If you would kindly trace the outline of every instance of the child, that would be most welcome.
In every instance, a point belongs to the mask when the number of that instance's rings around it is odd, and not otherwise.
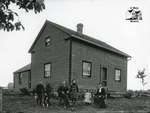
[[[87,89],[84,96],[84,100],[85,104],[89,105],[89,103],[90,105],[92,101],[91,100],[92,96],[90,91]]]

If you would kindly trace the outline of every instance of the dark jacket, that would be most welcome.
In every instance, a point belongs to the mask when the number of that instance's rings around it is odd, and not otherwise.
[[[105,98],[106,96],[106,92],[105,88],[102,87],[101,89],[97,89],[96,93],[96,97],[97,96]]]
[[[75,93],[79,91],[78,86],[77,84],[72,84],[70,88],[70,92],[71,92]]]
[[[58,95],[59,96],[68,95],[69,94],[69,90],[68,86],[59,86],[58,91],[57,89]]]
[[[47,84],[45,90],[46,93],[49,97],[52,93],[52,88],[50,84]]]
[[[39,94],[43,94],[44,92],[44,88],[43,84],[38,84],[36,87],[36,93]]]

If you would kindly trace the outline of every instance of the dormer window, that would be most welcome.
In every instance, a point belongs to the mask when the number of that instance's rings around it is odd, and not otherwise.
[[[50,45],[51,39],[52,38],[48,37],[45,39],[45,46],[48,47]]]

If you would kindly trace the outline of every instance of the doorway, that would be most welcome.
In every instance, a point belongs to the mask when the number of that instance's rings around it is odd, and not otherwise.
[[[102,67],[101,70],[100,82],[102,82],[104,86],[107,86],[107,68],[106,67]]]

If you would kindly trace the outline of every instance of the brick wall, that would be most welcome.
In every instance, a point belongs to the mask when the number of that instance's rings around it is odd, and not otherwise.
[[[18,73],[14,74],[14,86],[15,84],[14,89],[17,90],[18,90],[22,88],[26,88],[29,89],[29,77],[30,71],[23,71],[25,72],[21,72],[22,75],[21,80],[21,84],[19,84],[19,75],[20,73]]]
[[[32,57],[31,62],[32,60],[31,66],[32,84],[32,88],[33,88],[37,87],[35,86],[39,83],[40,79],[43,83],[44,84],[48,82],[52,84],[53,87],[57,87],[58,84],[64,80],[68,80],[69,68],[69,41],[65,40],[64,38],[68,37],[68,35],[64,33],[52,26],[48,24],[47,24],[41,35],[39,39],[36,43],[33,49],[34,53],[32,53]],[[51,63],[52,67],[51,68],[51,77],[49,78],[44,78],[44,64],[46,63]],[[45,38],[49,36],[51,39],[50,46],[46,47],[45,46]]]
[[[111,53],[101,49],[96,48],[96,47],[81,43],[82,42],[73,41],[72,44],[72,80],[73,78],[77,79],[77,81],[79,85],[79,87],[84,88],[96,88],[97,85],[100,81],[101,70],[99,70],[103,67],[106,67],[107,69],[107,83],[108,89],[116,91],[125,91],[127,87],[127,59],[118,55]],[[83,60],[88,61],[92,63],[92,77],[90,78],[83,78],[82,75],[82,62]],[[115,68],[117,68],[121,69],[121,82],[116,82],[115,79]]]

